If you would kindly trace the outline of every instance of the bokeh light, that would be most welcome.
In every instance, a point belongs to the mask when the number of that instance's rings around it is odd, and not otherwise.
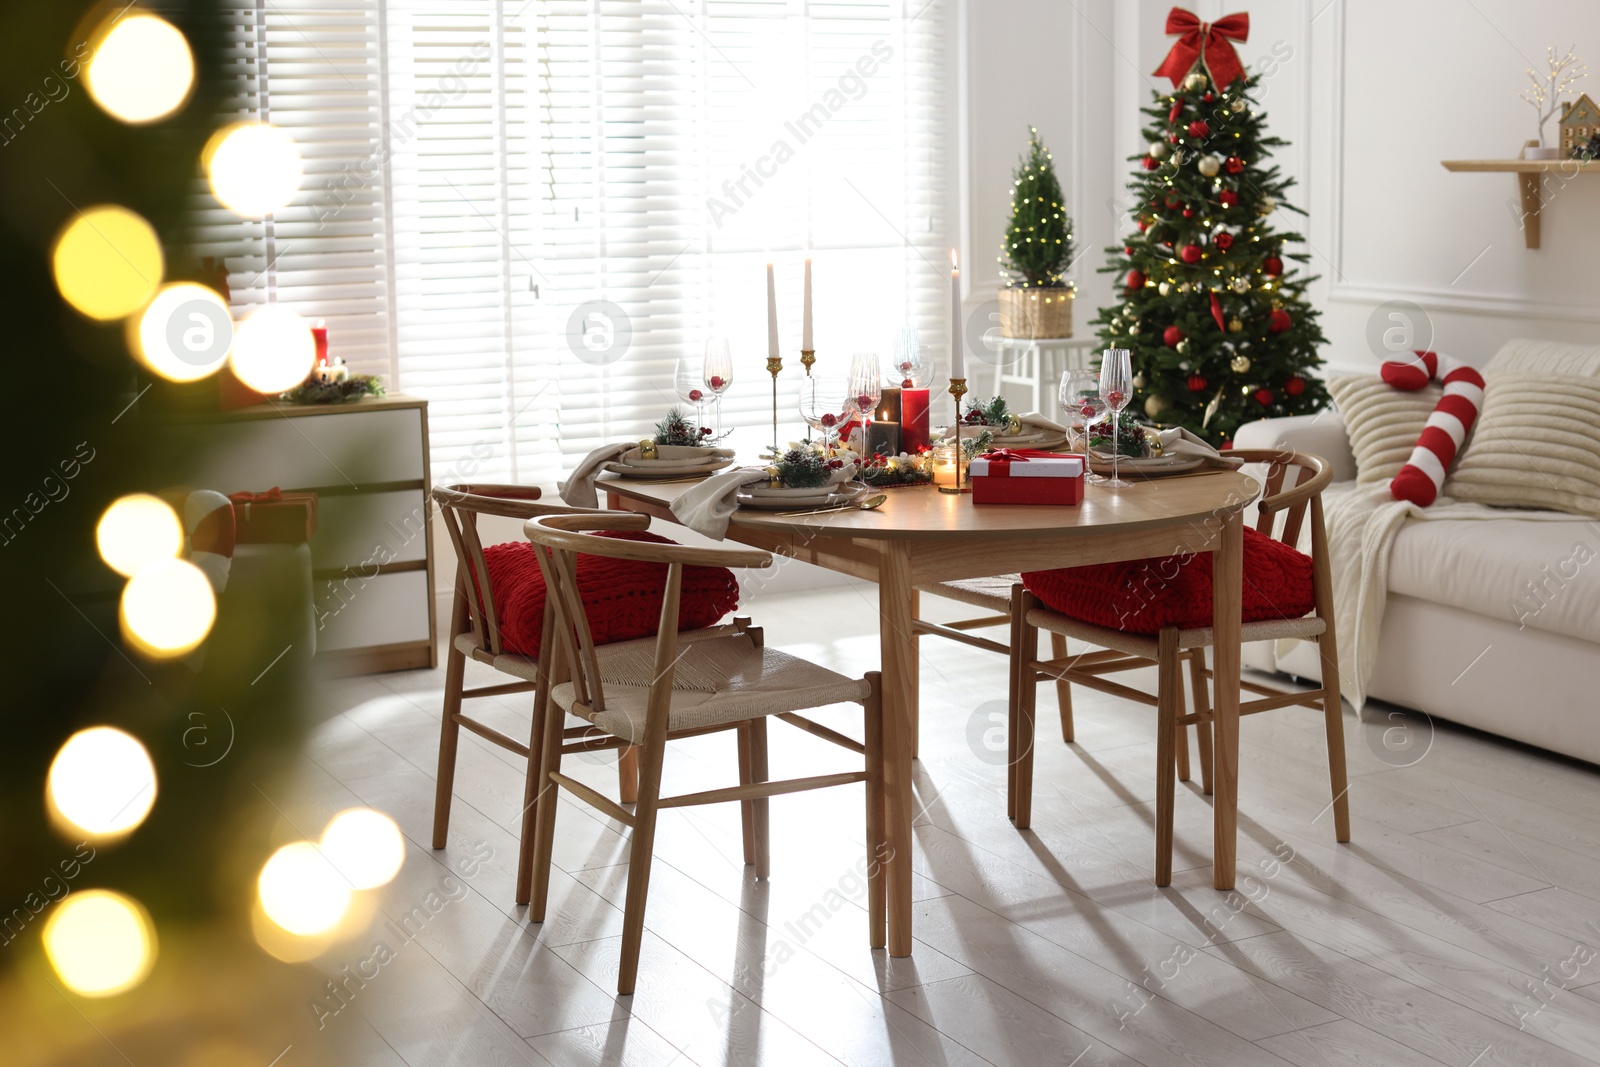
[[[79,995],[94,997],[111,996],[136,986],[148,974],[156,955],[155,931],[146,912],[137,902],[121,894],[105,889],[90,889],[72,893],[58,904],[45,925],[42,937],[46,955],[62,982]]]
[[[231,365],[236,376],[247,386],[263,394],[276,394],[297,386],[310,374],[315,358],[315,342],[308,322],[288,308],[275,304],[261,307],[248,316],[240,326],[234,343]]]
[[[320,846],[323,854],[354,889],[370,889],[385,885],[393,879],[403,865],[405,848],[403,838],[394,821],[384,814],[368,809],[358,808],[341,812],[330,821],[321,838]]]
[[[116,205],[98,205],[78,213],[59,233],[52,252],[52,267],[57,288],[68,303],[84,315],[99,321],[119,319],[142,308],[156,291],[163,276],[164,260],[158,236],[148,222],[136,213]]]
[[[185,538],[182,525],[174,509],[163,500],[147,494],[134,494],[121,497],[106,509],[96,527],[96,540],[101,559],[123,577],[131,577],[146,565],[162,560],[176,558],[182,551]]]
[[[268,918],[292,934],[304,937],[313,937],[331,930],[340,922],[351,902],[352,891],[350,886],[314,843],[303,841],[280,847],[264,865],[258,879],[259,901]]]
[[[262,218],[286,206],[299,188],[302,176],[301,156],[293,138],[285,131],[268,123],[239,123],[218,131],[207,145],[203,157],[213,194],[228,209],[245,218]]]
[[[84,76],[89,95],[110,115],[132,125],[157,121],[173,113],[186,102],[194,81],[194,59],[184,35],[170,23],[149,13],[139,12],[117,18],[100,39]]]
[[[179,282],[164,286],[139,317],[136,326],[130,329],[129,343],[134,355],[153,373],[174,382],[192,382],[215,373],[227,359],[234,342],[233,324],[227,304],[214,289],[192,282]]]
[[[153,806],[157,790],[156,772],[145,746],[136,738],[111,726],[97,726],[74,733],[59,749],[48,772],[46,791],[51,816],[68,824],[73,831],[100,838],[122,835],[141,825]]]
[[[208,635],[216,614],[216,600],[210,582],[199,568],[185,560],[173,559],[152,563],[139,570],[128,582],[123,591],[119,615],[124,636],[139,651],[154,658],[168,658],[185,654],[197,647]]]

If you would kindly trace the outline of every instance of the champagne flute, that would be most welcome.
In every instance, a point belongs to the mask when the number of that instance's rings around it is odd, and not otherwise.
[[[1058,389],[1058,402],[1074,438],[1074,447],[1081,445],[1087,466],[1091,450],[1089,443],[1090,427],[1105,414],[1105,403],[1100,396],[1097,376],[1087,370],[1069,369],[1062,373]],[[1100,475],[1089,472],[1086,477],[1088,482],[1098,484],[1106,480]]]
[[[850,404],[859,417],[862,440],[861,455],[867,455],[868,441],[868,427],[882,394],[882,381],[879,364],[879,357],[874,353],[855,353],[852,358],[848,384]]]
[[[1113,474],[1110,480],[1103,483],[1108,488],[1118,488],[1131,485],[1118,477],[1118,461],[1120,454],[1120,415],[1131,399],[1132,387],[1131,354],[1129,350],[1117,349],[1106,349],[1102,355],[1100,374],[1100,394],[1110,414]]]
[[[725,337],[714,334],[707,339],[702,372],[704,386],[713,394],[716,414],[716,438],[720,440],[723,435],[721,412],[721,399],[731,386],[733,379],[733,365],[730,342]]]
[[[926,389],[933,379],[933,365],[925,348],[921,345],[917,328],[907,326],[902,328],[897,334],[889,367],[889,378],[904,389]]]
[[[853,405],[846,399],[849,389],[843,377],[812,375],[802,383],[799,399],[799,409],[802,417],[812,429],[822,434],[825,455],[832,456],[831,436],[848,420]]]
[[[680,402],[693,405],[695,412],[695,428],[696,434],[703,437],[704,424],[703,411],[705,396],[703,377],[701,370],[689,355],[681,355],[676,362],[674,376],[674,388]]]

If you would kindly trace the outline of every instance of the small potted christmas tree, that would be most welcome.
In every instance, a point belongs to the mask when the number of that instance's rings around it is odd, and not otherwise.
[[[1007,283],[999,292],[1001,334],[1009,338],[1063,338],[1072,336],[1072,301],[1075,288],[1061,276],[1072,256],[1072,227],[1050,153],[1042,145],[1036,128],[1030,128],[1029,150],[1014,173],[1012,213],[999,258]]]

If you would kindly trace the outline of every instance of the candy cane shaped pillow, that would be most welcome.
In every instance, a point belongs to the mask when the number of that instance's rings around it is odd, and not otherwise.
[[[1391,481],[1390,490],[1393,498],[1426,507],[1434,501],[1465,438],[1475,422],[1483,401],[1484,379],[1477,370],[1450,356],[1419,350],[1413,356],[1384,362],[1380,368],[1381,377],[1392,387],[1404,391],[1419,391],[1431,381],[1441,381],[1444,394],[1430,416],[1408,461]]]

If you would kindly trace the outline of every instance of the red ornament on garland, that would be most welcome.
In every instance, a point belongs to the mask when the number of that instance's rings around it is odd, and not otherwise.
[[[1283,270],[1283,264],[1281,259],[1276,256],[1269,256],[1263,262],[1263,271],[1267,276],[1276,277],[1281,275]]]
[[[1304,380],[1297,376],[1291,376],[1284,384],[1283,388],[1285,393],[1292,397],[1297,397],[1303,394],[1306,386]]]
[[[1292,316],[1285,310],[1280,308],[1273,310],[1269,318],[1269,333],[1279,333],[1289,330],[1293,324]]]
[[[1238,202],[1238,194],[1230,190],[1224,190],[1219,195],[1219,202],[1225,207],[1230,207],[1235,206]]]
[[[1274,394],[1269,389],[1261,388],[1254,392],[1253,397],[1259,405],[1265,407],[1271,404],[1274,398]]]
[[[1208,135],[1210,131],[1210,126],[1203,120],[1195,120],[1188,125],[1187,130],[1190,135],[1197,138],[1202,138]]]
[[[1213,239],[1213,244],[1218,248],[1224,251],[1228,250],[1234,242],[1234,238],[1232,234],[1227,232],[1223,232],[1216,235]]]
[[[1213,318],[1218,326],[1219,330],[1226,332],[1226,324],[1222,309],[1216,291],[1212,290],[1209,295],[1210,310]]]
[[[1146,280],[1146,275],[1141,271],[1135,268],[1129,271],[1126,276],[1126,286],[1130,295],[1143,288]]]
[[[1162,335],[1164,344],[1169,347],[1174,347],[1185,338],[1185,334],[1181,328],[1174,324],[1169,326],[1164,330]]]
[[[1208,382],[1206,378],[1198,374],[1191,374],[1187,380],[1187,387],[1192,392],[1202,392],[1208,387]]]
[[[1224,168],[1228,174],[1235,175],[1241,172],[1244,168],[1244,164],[1242,160],[1235,156],[1229,156],[1224,163]]]
[[[1187,244],[1180,250],[1179,255],[1180,259],[1186,264],[1192,265],[1198,263],[1202,256],[1202,251],[1199,246],[1192,244]]]

